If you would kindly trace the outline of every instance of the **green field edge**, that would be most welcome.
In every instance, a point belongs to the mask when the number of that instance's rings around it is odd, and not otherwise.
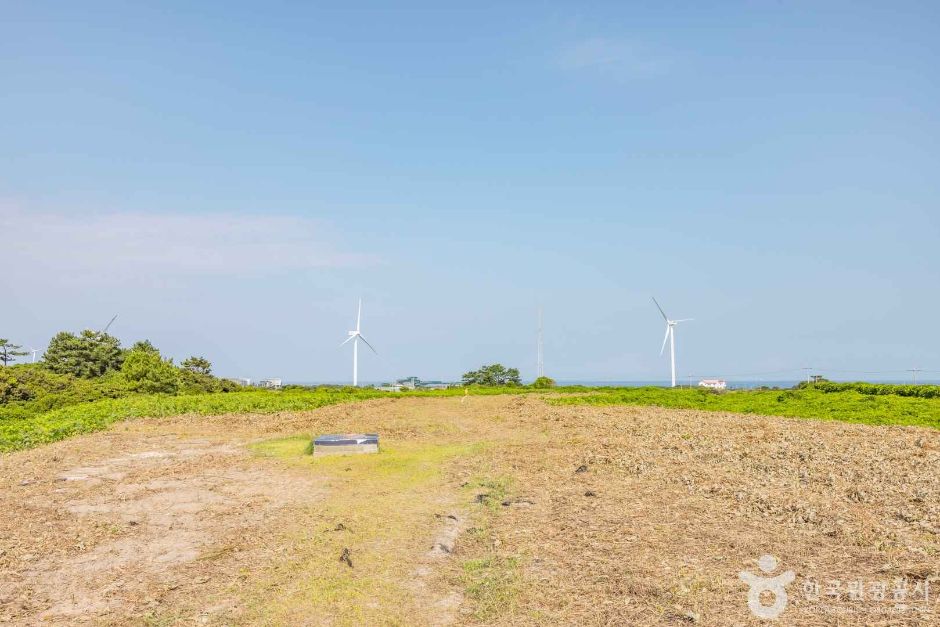
[[[26,418],[0,418],[0,453],[7,453],[106,429],[116,422],[139,418],[160,418],[188,414],[211,416],[252,413],[267,414],[285,411],[307,411],[330,405],[382,398],[460,397],[466,395],[539,394],[552,405],[646,406],[837,421],[875,425],[901,425],[940,429],[940,399],[880,394],[866,394],[853,390],[827,391],[812,389],[784,390],[742,390],[717,393],[699,389],[639,388],[591,388],[569,387],[550,390],[517,387],[452,389],[430,391],[384,392],[368,388],[323,387],[314,389],[291,389],[280,391],[252,391],[187,395],[142,395],[100,400],[63,407]]]
[[[560,396],[546,399],[552,405],[625,406],[639,406],[759,415],[816,420],[827,420],[879,426],[912,426],[940,429],[940,399],[880,394],[865,394],[854,390],[826,391],[812,389],[766,390],[739,390],[723,392],[685,388],[675,389],[646,387],[642,388],[621,388],[576,395]]]

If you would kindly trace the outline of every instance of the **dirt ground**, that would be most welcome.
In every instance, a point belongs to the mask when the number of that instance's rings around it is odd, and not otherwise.
[[[0,621],[16,624],[413,624],[766,625],[751,612],[741,571],[768,578],[793,571],[779,625],[940,625],[940,433],[918,428],[882,427],[652,408],[555,406],[531,395],[458,398],[395,398],[268,416],[239,415],[128,421],[104,432],[0,457]],[[309,434],[344,431],[380,432],[383,453],[319,462],[301,454]],[[766,591],[759,601],[765,609],[776,599]]]

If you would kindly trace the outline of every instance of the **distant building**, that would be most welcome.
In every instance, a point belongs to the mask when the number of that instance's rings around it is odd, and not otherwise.
[[[232,378],[228,380],[233,381],[239,385],[244,386],[251,386],[252,382],[251,378]]]
[[[406,389],[413,390],[417,388],[421,384],[421,380],[417,376],[412,376],[396,381],[396,385]]]
[[[450,388],[451,384],[446,383],[439,381],[430,381],[426,382],[420,382],[419,387],[420,389],[433,390],[441,390]]]
[[[264,379],[259,381],[258,384],[259,387],[269,389],[280,389],[282,386],[282,380],[279,378],[274,378],[270,379]]]
[[[726,389],[727,385],[726,380],[716,379],[704,379],[699,382],[697,386],[710,389],[722,390]]]
[[[395,384],[382,387],[393,387],[397,386],[399,389],[412,390],[438,390],[447,389],[453,386],[454,384],[438,381],[423,381],[416,376],[412,376],[404,379],[397,380]]]
[[[401,385],[393,384],[385,384],[380,386],[376,386],[375,390],[386,392],[399,392],[403,389]]]

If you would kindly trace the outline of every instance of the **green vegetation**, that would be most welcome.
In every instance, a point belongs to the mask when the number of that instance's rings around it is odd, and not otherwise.
[[[495,553],[489,557],[462,562],[463,580],[466,595],[474,602],[474,615],[478,620],[486,621],[511,612],[515,605],[520,579],[518,557],[499,557]]]
[[[894,395],[907,397],[928,398],[940,398],[940,385],[881,384],[861,382],[854,382],[838,383],[825,381],[817,383],[801,383],[798,387],[802,389],[813,389],[828,393],[854,391],[867,395]]]
[[[163,359],[157,350],[135,348],[128,352],[121,369],[129,390],[139,393],[152,394],[162,393],[169,394],[174,394],[178,392],[180,385],[180,371],[172,364],[172,360]]]
[[[546,376],[542,376],[535,379],[535,380],[531,385],[532,388],[539,389],[546,389],[555,387],[556,383],[552,378]]]
[[[0,340],[0,356],[5,366],[0,371],[0,421],[32,419],[48,411],[98,400],[119,398],[139,394],[193,394],[234,391],[242,388],[234,382],[215,378],[211,373],[211,363],[203,357],[189,357],[180,368],[161,356],[159,350],[146,340],[137,342],[129,349],[122,348],[118,339],[103,332],[86,330],[78,334],[59,332],[51,341],[40,363],[6,365],[25,352],[7,340]]]
[[[336,388],[295,389],[278,392],[263,390],[248,390],[223,394],[182,395],[176,396],[161,394],[139,395],[66,406],[23,419],[0,418],[0,452],[22,449],[67,438],[75,435],[102,430],[118,421],[136,418],[163,417],[190,414],[209,416],[233,413],[272,413],[280,411],[302,411],[333,404],[378,397],[384,394],[371,389]]]
[[[67,374],[82,378],[93,378],[102,376],[111,371],[120,370],[124,357],[124,353],[117,338],[103,332],[84,330],[78,335],[63,331],[54,336],[44,354],[43,363],[51,371],[58,374]]]
[[[722,392],[693,389],[674,389],[650,387],[596,390],[584,395],[551,397],[548,401],[554,404],[625,405],[653,406],[820,419],[879,425],[910,425],[940,428],[940,398],[918,398],[889,393],[877,394],[864,394],[850,387],[845,390],[815,388],[811,386],[800,389],[788,390],[746,390]],[[841,384],[820,384],[826,386],[835,386]]]
[[[303,470],[331,488],[329,498],[312,503],[293,529],[277,540],[286,548],[273,568],[257,569],[253,595],[245,605],[249,623],[300,624],[308,622],[310,617],[338,617],[337,624],[426,624],[421,618],[430,610],[415,601],[415,566],[429,551],[428,538],[440,529],[443,512],[459,511],[458,495],[450,489],[447,470],[454,461],[478,459],[487,447],[483,442],[467,441],[446,443],[383,439],[380,455],[356,455],[316,458],[303,454],[311,436],[307,434],[255,443],[251,448],[258,456],[276,459]],[[338,559],[345,551],[351,561],[347,564]],[[428,423],[414,423],[413,428],[428,429]]]
[[[62,331],[53,338],[41,363],[7,365],[26,352],[7,340],[0,340],[0,356],[5,366],[0,369],[0,451],[17,450],[105,428],[119,420],[193,413],[203,415],[304,410],[336,403],[388,396],[376,390],[332,387],[289,389],[278,392],[246,389],[212,375],[212,364],[204,357],[191,356],[178,367],[147,340],[137,342],[129,349],[122,348],[118,339],[105,333],[85,330],[78,335]],[[940,428],[940,386],[818,382],[787,390],[755,390],[720,392],[688,389],[555,387],[554,380],[542,376],[529,386],[522,386],[518,369],[492,364],[464,374],[463,381],[467,388],[405,392],[400,396],[447,396],[472,394],[551,393],[547,400],[554,404],[643,405],[838,420],[871,424],[915,425]]]
[[[0,362],[4,368],[17,359],[18,358],[27,354],[27,352],[21,350],[22,346],[20,345],[12,344],[8,339],[0,338]]]
[[[479,370],[466,372],[462,378],[463,385],[495,386],[508,386],[512,385],[516,386],[521,385],[521,378],[519,370],[515,368],[507,368],[500,364],[483,365]]]

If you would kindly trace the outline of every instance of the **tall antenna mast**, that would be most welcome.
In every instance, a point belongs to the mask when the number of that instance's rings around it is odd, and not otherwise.
[[[539,306],[538,315],[538,324],[537,347],[537,377],[544,377],[544,364],[543,341],[543,315],[542,308]]]

